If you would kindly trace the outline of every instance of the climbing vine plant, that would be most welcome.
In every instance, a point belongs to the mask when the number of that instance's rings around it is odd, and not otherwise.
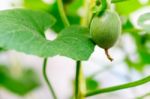
[[[65,56],[70,58],[76,61],[76,71],[75,84],[74,99],[83,99],[86,97],[93,96],[99,94],[110,92],[137,86],[146,83],[150,81],[150,76],[144,78],[136,81],[120,85],[89,91],[86,89],[86,85],[84,77],[82,70],[82,60],[88,60],[90,56],[93,52],[96,45],[104,49],[106,56],[109,60],[113,61],[113,59],[109,53],[108,49],[114,46],[115,43],[121,35],[121,33],[132,33],[135,42],[139,42],[139,39],[144,39],[144,43],[149,42],[149,34],[150,30],[149,25],[144,22],[150,20],[150,13],[142,14],[138,20],[138,24],[142,28],[140,29],[135,28],[128,18],[129,14],[142,6],[149,5],[150,3],[149,1],[143,5],[136,0],[86,0],[56,0],[52,6],[50,11],[48,5],[44,3],[40,3],[43,1],[38,0],[38,3],[34,5],[32,10],[28,9],[23,9],[23,8],[7,10],[0,11],[0,49],[6,49],[11,50],[11,49],[28,54],[37,55],[35,56],[43,57],[43,74],[45,79],[52,94],[54,99],[57,99],[57,96],[50,82],[47,77],[46,73],[46,69],[48,57],[51,57],[57,55]],[[133,63],[127,56],[125,59],[126,63],[130,65],[143,66],[150,63],[149,58],[144,58],[149,56],[150,54],[147,49],[141,50],[142,44],[138,47],[139,55],[142,61]],[[45,30],[50,29],[54,31],[59,34],[55,40],[47,40],[45,36]],[[83,5],[86,15],[81,17],[76,14],[77,10],[75,10]],[[31,5],[27,3],[30,0],[25,0],[24,7],[31,8],[32,3],[31,1]],[[140,38],[140,34],[135,34],[138,32],[145,32],[146,37]],[[121,16],[126,16],[126,20],[125,22],[121,20]],[[34,10],[38,8],[38,7],[45,10],[45,11]],[[136,6],[130,6],[133,2]],[[73,14],[75,16],[70,16],[69,14]],[[135,68],[141,71],[141,68]],[[74,2],[74,5],[69,5]]]

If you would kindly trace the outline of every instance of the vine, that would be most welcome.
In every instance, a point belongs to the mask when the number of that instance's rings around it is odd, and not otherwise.
[[[125,89],[138,86],[149,82],[150,80],[150,76],[148,76],[144,78],[136,81],[124,84],[111,87],[101,89],[95,90],[96,91],[86,93],[86,97],[92,96],[98,94],[106,93],[116,91],[123,89]]]
[[[50,81],[47,76],[46,72],[46,68],[48,60],[46,57],[43,62],[43,75],[46,82],[52,94],[53,98],[53,99],[57,99],[57,97],[51,83],[50,82]]]

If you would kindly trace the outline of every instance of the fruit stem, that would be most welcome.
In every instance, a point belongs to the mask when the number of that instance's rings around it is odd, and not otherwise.
[[[105,11],[107,8],[107,0],[101,0],[101,4],[100,11],[98,14],[98,16],[102,16]]]
[[[105,53],[107,57],[110,61],[113,61],[113,59],[110,55],[108,49],[104,49]]]

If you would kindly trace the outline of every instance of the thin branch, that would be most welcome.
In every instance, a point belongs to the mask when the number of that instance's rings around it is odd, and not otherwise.
[[[43,64],[43,72],[44,78],[52,94],[53,98],[53,99],[57,99],[57,97],[53,88],[49,80],[48,79],[46,72],[46,68],[48,59],[46,58],[45,57]]]
[[[149,82],[150,80],[150,76],[148,76],[144,78],[136,81],[124,84],[116,86],[114,86],[106,88],[100,89],[90,92],[89,92],[85,95],[86,97],[95,95],[105,93],[116,91],[123,89],[125,89],[138,86]]]

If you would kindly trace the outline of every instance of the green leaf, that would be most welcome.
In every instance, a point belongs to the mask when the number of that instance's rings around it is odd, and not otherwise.
[[[124,31],[135,29],[134,28],[134,27],[130,20],[128,19],[123,23],[122,28]]]
[[[35,70],[28,68],[30,69],[23,69],[21,74],[16,76],[19,76],[17,77],[13,77],[17,75],[13,75],[11,72],[13,71],[9,69],[11,68],[5,67],[7,66],[0,65],[0,86],[5,88],[10,91],[19,95],[24,95],[28,93],[36,88],[40,86],[40,81],[37,75],[34,71]],[[15,70],[14,72],[16,72]]]
[[[89,30],[86,28],[81,27],[77,26],[72,26],[63,30],[63,31],[59,33],[58,37],[53,41],[46,40],[44,33],[45,29],[52,26],[55,22],[54,18],[50,15],[46,13],[42,12],[34,11],[19,9],[14,9],[16,10],[11,10],[1,11],[0,14],[0,47],[7,49],[14,49],[28,54],[32,54],[43,57],[48,57],[58,55],[66,56],[76,60],[87,60],[93,51],[95,45],[92,41],[89,36]]]
[[[99,82],[94,79],[90,77],[86,78],[86,85],[87,91],[91,91],[95,90],[99,88]]]
[[[124,15],[128,15],[141,7],[143,5],[137,0],[128,0],[128,1],[116,3],[116,10],[119,14]],[[134,6],[133,7],[133,5],[134,5]]]
[[[60,32],[56,40],[55,40],[51,43],[54,45],[55,49],[54,51],[58,51],[56,53],[60,55],[67,56],[76,60],[87,60],[91,54],[94,50],[95,43],[94,45],[93,41],[90,38],[89,34],[89,30],[86,28],[81,27],[77,26],[73,26],[69,27]]]
[[[150,32],[150,23],[146,23],[146,22],[150,22],[150,13],[146,13],[146,14],[141,15],[138,20],[138,24],[147,32]]]

